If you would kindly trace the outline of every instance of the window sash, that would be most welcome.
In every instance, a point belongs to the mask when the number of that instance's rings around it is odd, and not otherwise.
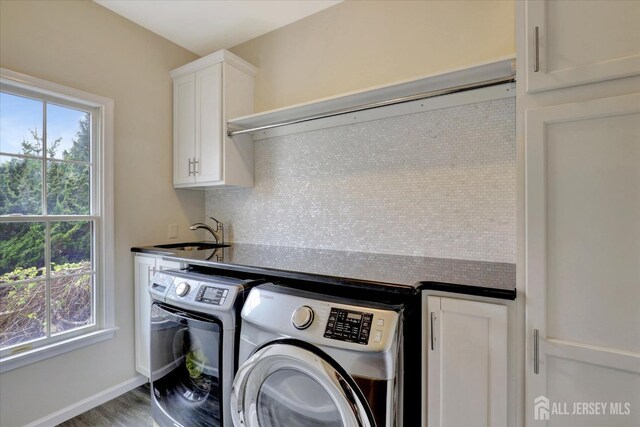
[[[103,195],[101,146],[104,142],[100,140],[104,130],[103,116],[104,112],[99,106],[85,103],[64,95],[15,85],[3,81],[0,85],[0,91],[13,95],[24,97],[42,102],[42,139],[41,156],[4,152],[0,154],[16,158],[37,160],[42,162],[42,192],[41,197],[42,215],[26,215],[18,214],[0,215],[0,223],[9,222],[39,222],[45,224],[45,275],[36,278],[1,284],[0,288],[17,285],[22,286],[35,282],[41,282],[45,287],[45,304],[46,336],[0,348],[0,359],[26,351],[50,345],[76,337],[80,337],[108,327],[105,321],[104,303],[101,298],[105,293],[103,258],[102,223],[103,215],[101,203]],[[52,335],[51,328],[51,287],[54,280],[75,275],[51,276],[51,223],[62,221],[88,221],[92,222],[91,270],[76,275],[78,276],[90,275],[91,279],[91,310],[92,322],[87,325]],[[48,156],[47,109],[48,104],[75,109],[89,114],[90,126],[90,140],[89,161],[68,160],[55,158]],[[48,213],[47,172],[48,162],[75,164],[89,167],[89,215],[53,215]]]
[[[50,274],[50,259],[48,262],[47,252],[51,250],[49,228],[51,222],[91,222],[93,226],[92,229],[92,239],[91,254],[92,268],[85,273],[81,273],[68,275],[50,276],[55,279],[61,277],[70,277],[75,275],[92,274],[97,274],[100,270],[100,265],[95,260],[100,258],[101,252],[100,236],[101,234],[101,217],[93,215],[80,215],[76,216],[64,215],[51,215],[47,217],[41,216],[24,216],[20,215],[12,216],[0,216],[0,223],[31,223],[33,222],[45,224],[45,268],[46,274],[38,277],[5,283],[0,283],[0,288],[20,284],[27,284],[32,282],[45,280]]]

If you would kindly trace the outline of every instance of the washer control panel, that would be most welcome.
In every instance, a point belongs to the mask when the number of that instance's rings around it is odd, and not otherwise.
[[[153,300],[168,303],[184,309],[198,311],[205,313],[217,314],[223,311],[234,311],[236,301],[241,302],[237,297],[251,281],[215,275],[209,275],[195,272],[172,270],[165,270],[155,274],[149,290]]]
[[[332,307],[329,316],[323,337],[337,340],[367,345],[369,339],[373,317],[373,313],[348,310]]]
[[[229,292],[229,290],[221,287],[208,286],[201,284],[197,294],[195,300],[199,302],[215,305],[223,305],[225,302]]]

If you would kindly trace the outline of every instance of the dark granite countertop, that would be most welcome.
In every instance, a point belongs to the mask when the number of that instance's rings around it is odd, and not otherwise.
[[[414,294],[423,289],[435,290],[505,299],[515,299],[516,264],[483,262],[449,259],[303,248],[235,243],[228,247],[212,250],[186,251],[159,248],[152,246],[131,248],[133,252],[162,255],[164,259],[185,262],[192,265],[257,274],[262,274],[290,279],[316,281],[355,287],[382,289],[402,294]]]

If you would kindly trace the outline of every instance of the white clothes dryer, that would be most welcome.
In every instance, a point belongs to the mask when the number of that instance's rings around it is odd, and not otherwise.
[[[256,286],[250,291],[241,313],[242,320],[239,350],[239,368],[233,383],[231,399],[231,416],[235,426],[250,427],[370,426],[387,427],[402,425],[402,331],[402,306],[357,302],[269,284]]]

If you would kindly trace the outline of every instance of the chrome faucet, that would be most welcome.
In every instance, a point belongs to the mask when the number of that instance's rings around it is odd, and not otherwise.
[[[216,223],[216,228],[214,229],[206,224],[204,223],[195,223],[190,226],[190,230],[196,230],[201,228],[205,229],[211,233],[215,240],[216,244],[224,244],[224,224],[212,217],[209,218]]]

